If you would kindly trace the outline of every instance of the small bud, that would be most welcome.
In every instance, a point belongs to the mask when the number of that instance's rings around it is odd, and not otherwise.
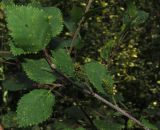
[[[56,66],[53,64],[51,64],[51,67],[54,69],[56,69]]]

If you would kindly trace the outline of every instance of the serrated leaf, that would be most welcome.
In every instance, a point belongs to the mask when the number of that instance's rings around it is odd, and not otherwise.
[[[56,77],[54,76],[50,67],[45,59],[35,60],[27,59],[25,63],[22,64],[23,68],[23,69],[26,73],[28,77],[29,78],[36,82],[43,84],[49,84],[53,83],[56,79]]]
[[[23,49],[16,47],[15,46],[13,42],[10,42],[9,47],[10,45],[10,50],[14,56],[20,55],[22,54],[26,54],[28,53],[23,50]]]
[[[22,90],[28,88],[30,88],[32,86],[32,82],[23,74],[22,73],[18,73],[14,75],[12,74],[8,76],[7,77],[2,83],[4,88],[10,91],[15,91]]]
[[[48,44],[51,37],[49,29],[50,29],[49,25],[47,21],[46,13],[44,11],[34,7],[28,6],[17,6],[13,5],[11,6],[7,6],[5,10],[7,25],[7,26],[9,30],[9,34],[11,35],[12,39],[11,52],[13,52],[14,55],[18,55],[22,54],[33,53],[37,52],[45,48],[46,45]]]
[[[48,7],[44,8],[44,9],[47,14],[48,18],[48,22],[51,28],[52,36],[53,37],[57,36],[62,30],[63,28],[63,19],[62,15],[61,10],[55,7]]]
[[[58,50],[52,51],[52,56],[54,59],[53,61],[56,66],[58,70],[71,77],[74,77],[74,65],[72,60],[70,56],[65,49],[60,49]]]
[[[35,0],[31,0],[31,3],[28,3],[28,6],[34,6],[32,7],[42,8],[42,6],[40,2],[40,1]]]
[[[105,92],[102,85],[103,81],[105,78],[106,74],[106,70],[105,66],[97,62],[93,62],[85,64],[85,71],[88,77],[88,78],[93,85],[99,92],[104,93],[105,93]]]
[[[10,5],[14,5],[14,2],[11,0],[2,0],[1,3],[2,4],[5,6]]]
[[[104,80],[103,81],[107,87],[108,86],[110,88],[112,88],[114,83],[113,77],[109,74],[109,71],[107,75],[106,75]]]
[[[16,113],[11,111],[10,110],[7,114],[3,115],[2,116],[1,120],[3,120],[1,122],[5,129],[6,128],[17,127],[18,126],[17,122]]]
[[[101,120],[95,120],[94,122],[97,128],[99,128],[101,130],[122,130],[124,127],[124,125],[120,124],[107,121]]]
[[[41,89],[37,89],[30,92],[31,93],[26,94],[19,100],[17,108],[17,120],[20,128],[21,127],[25,127],[38,124],[46,120],[51,116],[52,112],[52,108],[54,105],[55,101],[55,97],[52,93],[47,90]]]

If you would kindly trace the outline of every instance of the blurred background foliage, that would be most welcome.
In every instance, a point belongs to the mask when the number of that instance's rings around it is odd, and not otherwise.
[[[114,87],[109,90],[107,90],[109,94],[108,97],[111,101],[123,108],[129,112],[132,113],[147,126],[154,130],[160,129],[160,51],[160,0],[136,0],[132,1],[122,0],[95,0],[92,5],[90,11],[84,15],[85,8],[87,3],[87,0],[38,0],[44,6],[57,6],[62,10],[64,18],[64,30],[60,37],[54,39],[54,44],[51,43],[51,48],[66,46],[70,46],[69,44],[79,21],[83,15],[85,16],[85,21],[81,28],[80,34],[74,43],[73,57],[77,63],[77,69],[80,63],[81,64],[88,62],[92,59],[96,59],[102,63],[106,64],[113,76],[114,82]],[[84,96],[78,93],[73,93],[75,90],[68,90],[68,92],[64,92],[67,96],[63,97],[59,97],[59,103],[55,109],[55,112],[52,119],[44,123],[29,129],[37,130],[42,129],[50,130],[54,128],[57,129],[62,129],[69,126],[75,127],[79,125],[82,125],[91,129],[85,116],[83,110],[87,112],[94,121],[94,124],[101,129],[108,130],[119,130],[123,129],[127,130],[134,129],[140,129],[132,121],[127,119],[118,113],[113,111],[109,108],[89,97],[84,98]],[[0,65],[0,78],[1,82],[0,93],[0,103],[1,122],[7,127],[12,126],[13,130],[16,124],[14,119],[10,123],[8,119],[14,118],[15,113],[11,112],[15,110],[17,100],[27,90],[16,92],[6,90],[8,84],[12,84],[19,90],[20,83],[14,84],[13,82],[14,78],[6,83],[7,75],[5,75],[8,71],[13,77],[20,68],[18,60],[13,57],[4,57],[4,53]],[[5,22],[2,9],[1,8],[0,16],[1,50],[8,50],[7,43],[8,35],[7,37]],[[20,4],[26,4],[32,1],[26,0],[14,0],[15,3]],[[26,78],[20,79],[18,80],[25,82],[30,83]],[[4,116],[3,114],[9,112],[10,113]],[[9,1],[3,0],[3,2],[11,2]],[[74,101],[78,99],[78,103]],[[103,122],[105,118],[107,122]],[[112,127],[108,127],[107,123]],[[33,2],[38,3],[36,1],[32,0]],[[55,45],[56,42],[59,45]]]

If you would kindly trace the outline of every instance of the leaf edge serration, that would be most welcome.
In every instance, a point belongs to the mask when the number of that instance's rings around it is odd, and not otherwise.
[[[55,95],[51,93],[51,91],[44,89],[35,89],[31,91],[30,92],[23,95],[19,100],[17,104],[16,112],[17,118],[18,127],[21,128],[25,128],[30,126],[37,125],[41,123],[42,123],[48,119],[50,118],[48,117],[52,117],[51,116],[53,113],[53,107],[55,104],[56,99],[55,101]],[[23,99],[24,99],[26,95],[30,94],[34,91],[41,91],[41,90],[45,91],[49,91],[47,92],[52,94],[49,96],[52,96],[54,102],[53,103],[51,107],[50,114],[48,114],[48,116],[47,116],[42,120],[38,121],[40,122],[36,121],[38,122],[34,121],[36,122],[32,121],[31,123],[27,124],[28,123],[24,124],[21,122],[20,124],[18,116],[18,111],[19,105]]]
[[[38,61],[42,63],[44,61],[45,63],[46,61],[46,65],[47,63],[49,70],[50,68],[47,62],[47,61],[44,60],[46,59],[40,59],[36,60],[30,59],[25,59],[25,61],[26,62],[22,63],[22,67],[25,73],[29,79],[33,80],[33,81],[38,83],[41,84],[50,84],[56,81],[56,79],[57,79],[55,75],[52,74],[52,79],[54,80],[50,81],[48,79],[48,83],[46,80],[45,83],[43,79],[43,81],[38,80],[33,77],[34,76],[30,74],[32,73],[26,71],[28,71],[28,68],[26,66],[30,61],[30,63],[33,62],[31,63],[36,62]],[[36,68],[39,69],[41,68]]]
[[[44,7],[44,12],[45,10],[47,17],[48,15],[48,23],[50,27],[50,29],[52,33],[52,35],[51,33],[52,37],[56,37],[58,35],[63,31],[64,23],[63,15],[60,9],[56,7],[46,7],[45,9]],[[54,26],[56,27],[52,27],[52,23],[49,21],[52,20],[52,16],[53,18],[55,17],[51,15],[54,15],[55,12],[57,16],[56,15],[56,20],[54,22],[56,21],[59,25],[58,26],[56,25]],[[53,30],[56,30],[57,31],[53,33]],[[57,22],[57,18],[59,19],[59,22]],[[57,27],[59,26],[58,30],[57,28],[56,29],[54,28]],[[51,14],[52,13],[54,14]]]
[[[35,54],[42,50],[48,45],[51,38],[50,26],[49,25],[47,21],[47,18],[44,14],[43,21],[46,21],[45,27],[44,29],[46,33],[47,38],[46,36],[43,40],[44,41],[46,41],[45,44],[41,42],[40,41],[38,46],[37,44],[37,47],[31,48],[33,47],[28,47],[28,48],[27,52],[26,50],[23,50],[27,48],[22,48],[17,46],[16,44],[17,44],[14,38],[14,33],[11,31],[14,30],[10,28],[9,25],[10,22],[8,21],[13,21],[12,16],[8,16],[9,14],[11,15],[10,12],[11,14],[13,10],[21,10],[22,12],[26,10],[30,11],[32,10],[33,12],[38,11],[41,13],[43,12],[45,14],[47,13],[42,9],[35,7],[30,6],[18,5],[8,5],[7,7],[6,5],[4,12],[6,16],[5,21],[6,19],[6,24],[9,31],[9,35],[10,35],[12,39],[11,40],[9,43],[10,50],[11,52],[14,56],[18,56],[22,54]]]

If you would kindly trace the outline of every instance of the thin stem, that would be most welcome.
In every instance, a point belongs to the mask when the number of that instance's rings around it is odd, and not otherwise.
[[[0,57],[5,57],[12,56],[11,52],[7,51],[0,51]]]
[[[119,106],[114,105],[99,95],[95,93],[93,94],[92,95],[92,96],[104,103],[114,109],[122,114],[132,120],[140,126],[145,130],[149,130],[149,128],[147,128],[138,120],[134,117],[129,114],[125,111],[118,107]]]
[[[8,51],[0,51],[0,54],[9,54],[7,55],[12,54]]]
[[[114,97],[114,95],[112,95],[112,99],[114,103],[114,105],[118,106],[116,101]]]
[[[82,84],[78,84],[73,81],[65,75],[64,74],[60,72],[56,69],[54,64],[52,64],[51,59],[48,53],[47,52],[46,48],[44,51],[46,61],[47,61],[51,68],[53,72],[57,74],[65,79],[73,85],[77,87],[77,89],[83,91],[85,93],[90,95],[94,97],[105,104],[109,106],[113,109],[117,111],[123,115],[127,117],[132,120],[145,130],[150,130],[144,126],[141,122],[131,115],[122,109],[115,105],[110,102],[102,97],[96,93],[93,92],[86,89],[84,89],[88,87],[85,86],[85,88]]]
[[[15,63],[9,62],[2,60],[4,61],[0,60],[0,63],[8,64],[13,65],[18,65]]]
[[[73,43],[74,43],[80,31],[81,27],[82,24],[85,18],[84,15],[79,22],[78,25],[78,26],[74,34],[72,39],[70,48],[69,52],[71,52],[73,47]],[[94,0],[89,0],[85,10],[85,14],[88,12],[90,8],[93,1]]]

